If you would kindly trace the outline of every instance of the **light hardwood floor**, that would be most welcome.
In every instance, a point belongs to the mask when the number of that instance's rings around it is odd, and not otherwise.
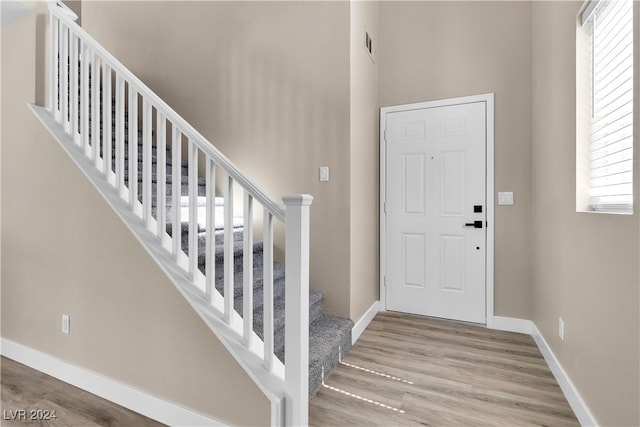
[[[67,427],[95,427],[99,426],[146,427],[158,427],[164,425],[49,376],[9,359],[2,357],[0,362],[1,400],[0,426],[7,427],[48,426]],[[54,412],[55,418],[51,417]]]
[[[532,339],[526,335],[495,331],[476,326],[387,312],[378,314],[356,344],[310,402],[310,425],[315,426],[532,426],[579,426],[578,422]],[[161,424],[6,358],[2,358],[0,375],[2,384],[0,426],[38,426],[83,427],[110,426],[155,427]],[[11,411],[32,409],[55,410],[57,419],[48,421],[11,420]]]
[[[471,325],[389,312],[379,313],[348,354],[328,378],[310,403],[310,426],[415,426],[419,425],[440,426],[580,426],[532,338],[527,335],[496,331]]]

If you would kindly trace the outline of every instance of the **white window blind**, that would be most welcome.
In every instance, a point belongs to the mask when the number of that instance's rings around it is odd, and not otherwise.
[[[590,151],[590,208],[596,211],[610,211],[631,212],[633,203],[633,0],[614,0],[593,2],[588,6],[582,16],[583,27],[589,36],[591,56],[591,128]]]

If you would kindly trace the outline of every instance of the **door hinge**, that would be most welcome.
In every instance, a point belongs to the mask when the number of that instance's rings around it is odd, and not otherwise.
[[[383,203],[383,210],[386,215],[387,212],[387,205],[386,201],[384,202]]]
[[[384,133],[383,137],[385,142],[387,141],[387,131],[385,127],[384,132]]]
[[[385,287],[387,286],[387,282],[386,275],[384,275],[383,278],[383,286]]]

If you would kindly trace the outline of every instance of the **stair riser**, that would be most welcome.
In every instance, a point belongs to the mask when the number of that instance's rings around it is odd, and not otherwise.
[[[257,287],[254,281],[253,295],[254,319],[258,316],[263,316],[264,298],[264,289],[261,282]],[[273,296],[274,300],[284,297],[285,288],[284,285],[284,276],[274,280],[274,294]],[[242,293],[236,293],[234,300],[234,307],[241,317],[243,316],[243,302]],[[259,331],[262,335],[262,328],[263,320],[254,321],[255,331]],[[221,290],[217,285],[217,289]]]
[[[284,363],[285,359],[285,327],[284,322],[277,322],[274,326],[274,352],[279,359]],[[310,325],[311,325],[322,316],[322,300],[320,300],[310,305],[309,313]],[[256,325],[254,320],[255,329],[259,328],[260,332],[258,335],[262,337],[262,333],[261,326]],[[279,313],[276,313],[277,316]],[[283,318],[284,314],[282,314]]]
[[[170,214],[171,213],[170,209],[172,205],[172,194],[173,188],[170,180],[166,185],[167,203],[167,213]],[[152,206],[155,214],[155,209],[157,205],[157,183],[152,181]],[[181,185],[181,196],[189,196],[189,188],[187,182],[183,182]],[[197,196],[202,197],[206,196],[206,190],[204,182],[203,183],[199,183]],[[141,202],[144,191],[143,187],[142,182],[138,181],[138,198]],[[129,182],[125,181],[125,187],[128,188],[128,183]],[[184,178],[183,181],[188,181]]]
[[[310,291],[309,324],[311,325],[322,317],[322,306],[324,297],[323,297],[322,293],[315,291]],[[274,305],[273,309],[274,315],[274,331],[276,335],[284,331],[284,317],[285,312],[284,295],[282,297],[274,298]],[[262,337],[262,311],[263,307],[256,307],[254,314],[254,328],[260,337]],[[275,346],[276,349],[280,347]]]
[[[344,331],[335,339],[330,352],[319,359],[314,359],[310,357],[309,370],[309,398],[312,398],[323,383],[323,377],[326,378],[348,352],[352,348],[351,339],[351,332],[349,329],[348,331]]]
[[[254,288],[258,287],[262,288],[264,283],[263,270],[264,265],[254,265],[253,272],[253,284]],[[273,270],[273,278],[274,286],[280,282],[284,285],[285,270],[283,265],[278,263],[274,263]],[[234,271],[234,284],[235,294],[237,297],[242,295],[244,275],[242,271]],[[224,281],[224,267],[220,264],[216,264],[215,275],[216,284],[220,284],[221,288]]]

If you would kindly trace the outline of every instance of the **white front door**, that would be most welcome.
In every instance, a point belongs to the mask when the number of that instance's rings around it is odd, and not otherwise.
[[[386,120],[386,296],[386,309],[478,323],[486,321],[486,194],[486,102],[471,103],[386,113]]]

